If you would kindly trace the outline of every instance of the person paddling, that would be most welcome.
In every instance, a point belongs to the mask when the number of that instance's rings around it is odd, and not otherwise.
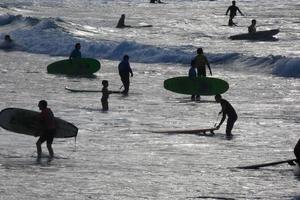
[[[117,28],[121,28],[132,27],[129,25],[125,25],[125,14],[122,14],[120,18],[116,27]]]
[[[50,108],[47,107],[47,101],[43,100],[41,100],[40,102],[39,100],[38,106],[41,111],[41,112],[38,117],[38,119],[42,127],[40,133],[38,133],[40,136],[37,142],[36,141],[37,153],[37,159],[38,161],[41,159],[42,151],[41,145],[46,141],[47,141],[47,146],[49,153],[49,160],[50,160],[54,157],[54,153],[52,147],[52,145],[56,130],[56,127],[54,115]]]
[[[220,103],[222,110],[218,113],[221,114],[222,114],[222,118],[218,126],[215,127],[217,128],[218,130],[224,121],[225,121],[227,115],[228,118],[227,121],[226,131],[226,135],[227,137],[231,137],[232,135],[231,131],[238,117],[236,112],[232,105],[226,100],[222,98],[223,97],[219,94],[218,93],[215,97],[216,102]]]

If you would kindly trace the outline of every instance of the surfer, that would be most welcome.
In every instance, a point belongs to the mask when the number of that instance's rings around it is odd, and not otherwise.
[[[299,139],[295,147],[294,148],[294,152],[296,159],[296,161],[299,165],[300,163],[300,139]]]
[[[228,118],[227,121],[226,132],[226,136],[231,137],[229,136],[233,136],[232,135],[231,131],[238,117],[234,108],[233,107],[227,100],[223,99],[221,95],[219,94],[218,93],[215,97],[216,102],[221,104],[222,109],[219,113],[219,115],[223,113],[222,118],[219,124],[216,128],[219,129],[222,124],[226,118],[226,114]]]
[[[36,143],[37,151],[37,156],[38,162],[41,158],[42,150],[41,146],[43,142],[47,141],[47,146],[49,153],[49,160],[51,160],[53,158],[54,154],[52,147],[53,140],[55,135],[56,128],[54,115],[50,108],[47,108],[47,101],[43,100],[41,100],[40,102],[39,100],[38,106],[41,111],[41,112],[39,115],[39,120],[42,126],[42,131],[41,129],[40,137]]]
[[[197,77],[196,67],[194,58],[191,62],[191,66],[189,70],[189,74],[188,72],[189,78],[191,78],[192,79]],[[196,96],[194,93],[191,97],[191,100],[194,101]]]
[[[120,28],[131,27],[130,25],[125,25],[125,14],[122,14],[120,18],[116,27],[116,28]]]
[[[102,88],[102,96],[101,100],[102,106],[102,111],[107,111],[108,109],[108,102],[109,94],[113,93],[112,92],[108,90],[108,85],[109,85],[107,80],[103,80],[102,83],[103,87]]]
[[[248,28],[248,33],[255,33],[256,31],[256,21],[254,18],[251,22],[251,24]]]
[[[226,12],[226,16],[230,11],[229,18],[228,26],[233,26],[233,25],[237,26],[235,25],[237,24],[233,23],[233,19],[237,14],[237,10],[243,17],[244,15],[236,5],[236,2],[234,1],[232,1],[232,5],[228,7],[227,11]]]
[[[81,58],[81,54],[80,50],[81,46],[80,43],[76,43],[75,46],[74,50],[72,51],[69,57],[70,60],[77,58]]]
[[[11,38],[10,35],[5,35],[4,37],[4,41],[1,43],[0,48],[6,50],[7,50],[11,49],[15,47],[15,43],[14,42]]]
[[[156,3],[154,2],[160,3],[164,3],[159,0],[150,0],[150,3]]]
[[[131,68],[130,65],[129,60],[129,56],[124,54],[123,59],[119,64],[118,67],[120,77],[124,87],[124,91],[123,89],[122,94],[127,95],[129,90],[130,80],[129,76],[131,73],[131,77],[133,77],[133,73]]]
[[[211,77],[212,76],[212,72],[210,66],[210,65],[206,56],[204,55],[203,50],[202,48],[198,48],[197,51],[197,56],[193,59],[195,63],[195,65],[197,69],[197,73],[198,77],[206,77],[206,66],[207,66],[210,72]],[[198,95],[197,94],[196,99],[200,99],[200,96]]]

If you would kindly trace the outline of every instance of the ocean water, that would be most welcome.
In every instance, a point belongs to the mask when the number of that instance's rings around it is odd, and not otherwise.
[[[300,199],[299,179],[294,173],[293,167],[286,164],[254,170],[242,170],[235,167],[294,158],[293,149],[300,136],[300,53],[299,49],[300,27],[300,3],[295,0],[238,1],[237,5],[246,16],[236,16],[237,28],[226,27],[228,16],[224,15],[231,1],[165,0],[166,4],[149,4],[147,0],[18,0],[14,1],[2,0],[0,4],[0,38],[9,33],[18,46],[12,51],[0,51],[1,97],[0,108],[15,107],[38,110],[37,102],[45,98],[56,116],[74,123],[80,129],[76,141],[72,139],[56,139],[53,144],[55,159],[47,165],[47,151],[44,144],[43,151],[46,157],[37,165],[35,143],[38,138],[12,133],[0,128],[0,199],[36,200],[41,199],[135,199],[275,199]],[[234,139],[228,140],[224,137],[225,123],[213,138],[193,135],[172,135],[152,133],[151,130],[168,129],[191,129],[212,127],[219,119],[220,105],[213,102],[213,97],[202,97],[203,103],[190,102],[188,96],[173,93],[163,88],[163,81],[168,78],[186,75],[189,68],[189,64],[198,47],[202,47],[211,64],[213,76],[227,81],[231,88],[222,96],[233,104],[239,116],[233,131]],[[46,68],[50,63],[66,58],[77,41],[81,43],[83,56],[97,58],[103,65],[93,78],[66,77],[47,74]],[[117,70],[117,65],[124,54],[128,54],[134,73],[131,83],[130,94],[126,97],[113,93],[109,99],[110,110],[106,113],[101,112],[100,93],[72,93],[65,90],[66,86],[79,89],[101,89],[101,80],[108,80],[110,90],[119,90],[121,83]],[[257,19],[258,30],[281,29],[275,41],[230,41],[228,36],[245,32],[252,19]],[[150,28],[114,29],[121,14],[126,14],[126,25],[154,25]]]

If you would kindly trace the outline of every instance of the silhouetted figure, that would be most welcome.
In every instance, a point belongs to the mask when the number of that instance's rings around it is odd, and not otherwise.
[[[40,135],[40,137],[36,143],[37,151],[37,160],[39,161],[41,158],[42,150],[41,146],[43,142],[47,141],[47,146],[49,153],[49,160],[51,160],[53,158],[54,154],[52,147],[53,140],[55,135],[56,129],[55,119],[53,113],[50,108],[47,108],[47,101],[43,100],[41,100],[38,104],[38,106],[41,111],[41,112],[39,115],[39,120],[41,124],[42,128],[41,132],[39,133]]]
[[[133,73],[129,63],[129,56],[124,54],[123,59],[118,66],[119,74],[124,87],[124,90],[121,92],[125,95],[127,95],[129,90],[130,80],[129,76],[131,73],[131,78],[133,75]]]
[[[202,76],[206,77],[206,66],[207,66],[210,72],[211,77],[212,76],[212,72],[210,66],[210,65],[207,58],[206,57],[203,52],[203,49],[202,48],[198,48],[197,51],[197,55],[194,59],[196,68],[197,68],[198,75],[199,77]]]
[[[76,43],[75,46],[74,50],[72,51],[69,57],[70,60],[77,58],[81,58],[81,54],[80,50],[81,46],[80,43]]]
[[[189,74],[188,72],[189,78],[191,78],[192,79],[197,77],[196,67],[194,58],[191,62],[191,66],[189,70]],[[194,93],[191,97],[191,100],[194,101],[196,96]]]
[[[154,2],[160,3],[164,3],[159,0],[150,0],[150,3],[156,3]]]
[[[248,33],[256,33],[256,21],[254,18],[251,22],[251,24],[248,28]]]
[[[217,102],[221,104],[222,110],[218,113],[221,114],[222,114],[222,118],[219,124],[216,128],[219,129],[222,124],[226,118],[226,116],[228,117],[227,121],[226,132],[226,136],[232,136],[232,134],[231,132],[234,125],[238,117],[235,110],[230,103],[226,100],[222,98],[220,94],[219,94],[215,96],[216,103]]]
[[[116,27],[116,28],[120,28],[131,27],[130,25],[125,25],[125,14],[122,14],[120,18]]]
[[[107,111],[108,109],[108,102],[109,94],[113,93],[112,92],[108,90],[108,85],[109,85],[107,80],[103,80],[102,83],[103,87],[102,88],[102,96],[101,100],[102,106],[102,111]]]
[[[15,43],[14,42],[11,38],[10,35],[5,35],[4,37],[4,41],[0,44],[0,48],[5,50],[9,50],[15,47]]]
[[[228,8],[226,12],[226,16],[230,11],[229,18],[228,26],[232,26],[237,24],[233,23],[233,18],[237,15],[237,11],[242,15],[244,15],[236,5],[236,2],[234,1],[232,1],[232,5],[228,7]]]
[[[297,160],[296,162],[299,164],[300,164],[300,139],[299,139],[295,147],[294,148],[294,153]]]

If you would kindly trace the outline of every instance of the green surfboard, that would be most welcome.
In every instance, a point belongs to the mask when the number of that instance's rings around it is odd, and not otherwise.
[[[75,59],[71,60],[68,59],[55,62],[47,66],[47,72],[53,74],[57,74],[76,75],[88,75],[92,74],[96,72],[100,69],[101,65],[99,61],[95,59],[91,58],[83,58],[79,59]]]
[[[221,79],[208,77],[200,77],[190,78],[185,76],[183,77],[176,77],[168,79],[164,81],[164,88],[173,92],[183,94],[191,94],[189,95],[195,94],[208,96],[225,93],[229,88],[229,84],[225,81]]]

